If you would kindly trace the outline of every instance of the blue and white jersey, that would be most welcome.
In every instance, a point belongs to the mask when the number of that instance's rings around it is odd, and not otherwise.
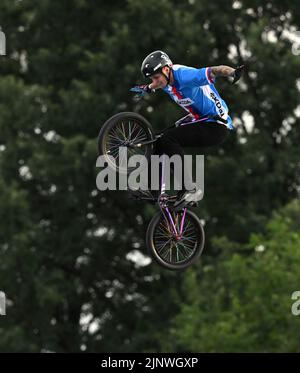
[[[234,129],[232,122],[232,120],[228,114],[228,108],[224,100],[220,96],[214,85],[214,81],[211,75],[211,68],[199,68],[201,69],[176,64],[172,66],[174,79],[174,86],[168,85],[162,89],[178,104],[185,110],[191,114],[192,114],[195,120],[203,122],[214,122],[223,123],[211,117],[218,116],[227,121],[226,126],[230,129]]]

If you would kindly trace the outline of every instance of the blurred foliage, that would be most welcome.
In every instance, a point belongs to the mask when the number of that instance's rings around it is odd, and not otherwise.
[[[218,259],[218,263],[203,266],[199,271],[193,270],[189,271],[182,285],[184,295],[179,304],[181,311],[175,316],[168,336],[164,341],[165,350],[169,351],[244,352],[299,352],[299,335],[297,331],[300,326],[300,319],[292,314],[291,307],[294,302],[291,298],[292,293],[298,288],[300,277],[299,269],[300,261],[300,239],[299,228],[300,204],[298,200],[292,202],[273,217],[267,225],[266,234],[253,234],[248,244],[240,247],[238,252],[228,255],[225,251],[230,250],[232,244],[224,239],[214,243],[223,252]],[[293,219],[296,212],[298,219],[297,227]]]

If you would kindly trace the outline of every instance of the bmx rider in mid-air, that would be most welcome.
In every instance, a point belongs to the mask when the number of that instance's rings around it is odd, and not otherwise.
[[[177,154],[182,158],[182,165],[184,166],[183,158],[184,154],[183,147],[208,147],[220,145],[227,138],[234,128],[231,117],[228,114],[228,108],[225,102],[219,94],[214,84],[217,77],[228,77],[232,79],[232,83],[237,82],[240,78],[244,69],[244,65],[234,68],[222,65],[218,66],[200,68],[196,68],[172,63],[172,62],[166,53],[162,51],[154,51],[147,56],[142,63],[141,70],[144,77],[150,78],[152,82],[147,85],[138,85],[131,89],[138,97],[142,97],[146,94],[154,92],[158,89],[161,89],[169,95],[173,100],[189,113],[181,123],[176,127],[169,128],[165,131],[163,136],[156,141],[153,154],[160,155],[165,154],[170,157]],[[197,201],[202,191],[196,186],[190,190],[185,190],[184,177],[190,178],[186,184],[193,185],[190,174],[183,169],[182,176],[182,189],[178,194],[178,199],[175,205],[178,206],[186,201]]]

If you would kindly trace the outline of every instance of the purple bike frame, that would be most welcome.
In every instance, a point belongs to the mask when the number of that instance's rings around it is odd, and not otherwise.
[[[186,213],[187,208],[184,208],[183,217],[182,215],[180,226],[180,231],[178,235],[178,233],[171,214],[168,208],[169,207],[166,207],[167,215],[168,213],[169,222],[170,222],[173,229],[174,233],[176,237],[181,238],[183,232],[183,228],[185,219]]]

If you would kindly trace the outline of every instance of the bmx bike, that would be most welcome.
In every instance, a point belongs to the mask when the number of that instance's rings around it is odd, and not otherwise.
[[[153,216],[148,226],[146,234],[146,246],[151,257],[160,265],[165,268],[172,270],[184,270],[194,263],[200,256],[204,248],[205,236],[202,225],[196,214],[187,208],[194,206],[196,202],[188,202],[181,204],[179,208],[174,206],[178,196],[172,196],[165,193],[164,184],[163,182],[158,198],[154,197],[150,191],[140,191],[136,194],[132,194],[134,199],[147,201],[153,204],[157,203],[159,207],[159,211]],[[133,170],[126,161],[126,167],[121,166],[125,163],[120,161],[119,147],[127,147],[126,156],[143,155],[149,160],[152,154],[154,143],[163,135],[165,130],[155,134],[151,125],[143,116],[133,112],[121,112],[108,119],[101,128],[98,138],[98,147],[99,155],[103,156],[109,167],[120,173],[125,173],[129,175]],[[191,122],[192,118],[190,114],[178,120],[175,124],[168,128],[175,127]]]

